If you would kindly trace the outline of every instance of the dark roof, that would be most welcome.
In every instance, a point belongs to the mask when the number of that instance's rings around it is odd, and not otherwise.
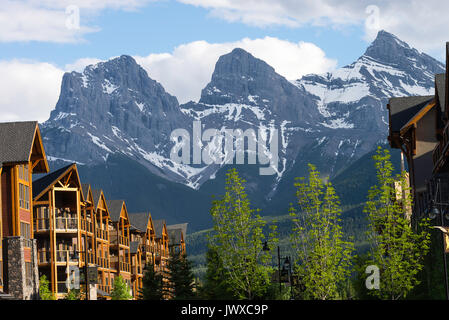
[[[58,180],[61,175],[63,175],[75,165],[76,164],[71,164],[50,173],[42,177],[37,180],[33,181],[32,185],[33,189],[33,199],[37,196],[48,187],[50,186]]]
[[[130,224],[140,231],[142,232],[146,232],[150,215],[150,213],[148,212],[143,212],[141,213],[129,213],[128,215],[130,222]]]
[[[438,92],[438,96],[441,109],[442,112],[446,111],[445,110],[445,90],[446,92],[445,85],[445,74],[436,74],[435,77],[435,84],[436,92]]]
[[[157,220],[153,220],[154,230],[155,228],[155,234],[156,238],[160,238],[162,237],[163,225],[167,223],[166,222],[164,219],[161,219]]]
[[[139,242],[137,241],[131,241],[130,244],[130,252],[133,253],[137,253],[139,245]]]
[[[98,204],[101,194],[102,190],[100,189],[91,189],[93,199],[94,203],[93,205],[96,207]]]
[[[422,109],[435,97],[433,96],[414,96],[410,97],[392,98],[389,100],[390,110],[390,128],[392,132],[399,132],[404,125],[406,124]]]
[[[169,240],[170,245],[179,245],[181,244],[182,234],[182,229],[180,228],[176,228],[178,229],[173,229],[167,230],[168,234]]]
[[[36,121],[29,121],[27,122],[16,122],[0,123],[0,162],[7,163],[28,162],[30,155],[38,122]]]
[[[185,239],[187,232],[187,227],[188,223],[180,223],[182,224],[167,225],[167,230],[176,229],[181,229]]]
[[[118,222],[120,219],[120,217],[122,206],[124,202],[124,200],[106,200],[110,217],[113,222]]]
[[[88,193],[90,185],[88,184],[82,184],[82,189],[84,200],[87,201],[88,197]]]

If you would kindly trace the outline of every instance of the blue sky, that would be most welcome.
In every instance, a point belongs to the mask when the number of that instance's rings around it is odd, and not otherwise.
[[[229,52],[236,46],[241,47],[274,67],[276,71],[291,81],[309,73],[325,73],[351,63],[361,55],[380,29],[385,29],[411,45],[443,61],[445,40],[449,40],[449,29],[446,25],[449,2],[443,4],[437,0],[420,1],[416,0],[376,1],[366,0],[115,0],[3,0],[0,9],[0,83],[0,121],[37,119],[45,122],[56,103],[63,73],[74,70],[80,72],[87,65],[125,54],[133,56],[152,78],[160,82],[168,92],[176,96],[181,103],[198,99],[201,90],[210,79],[214,65],[219,56]],[[79,16],[79,25],[74,22]]]
[[[95,57],[101,59],[105,59],[123,54],[136,55],[147,55],[151,53],[171,52],[178,45],[199,40],[204,40],[211,43],[234,42],[246,37],[254,39],[268,36],[275,37],[293,42],[305,41],[314,43],[326,52],[328,56],[337,60],[339,67],[351,63],[361,55],[369,42],[363,39],[364,34],[362,26],[347,27],[343,30],[337,30],[327,27],[313,27],[307,26],[300,28],[285,26],[252,26],[239,22],[231,23],[217,18],[210,15],[208,10],[174,1],[166,1],[150,3],[146,6],[132,11],[127,11],[107,9],[93,16],[83,16],[83,10],[80,8],[80,24],[86,23],[98,27],[100,31],[91,33],[84,36],[84,40],[76,43],[58,43],[34,41],[0,43],[1,59],[11,59],[16,58],[50,62],[62,67],[78,59],[86,57]]]

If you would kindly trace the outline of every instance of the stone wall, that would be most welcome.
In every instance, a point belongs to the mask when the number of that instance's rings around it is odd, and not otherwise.
[[[38,299],[39,280],[37,262],[37,242],[35,239],[31,240],[31,270],[32,270],[30,279],[26,279],[26,272],[24,256],[24,245],[25,239],[22,237],[5,237],[3,240],[4,275],[4,291],[9,294],[12,295],[18,299],[25,300],[29,300]]]

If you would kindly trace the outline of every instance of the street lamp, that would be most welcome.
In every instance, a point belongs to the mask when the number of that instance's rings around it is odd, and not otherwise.
[[[282,257],[280,255],[280,248],[279,246],[277,247],[278,251],[278,264],[279,284],[279,290],[280,294],[282,293],[281,276],[283,273],[284,275],[286,271],[288,276],[288,282],[290,283],[290,287],[292,285],[291,280],[291,265],[290,260],[291,260],[290,256]],[[281,259],[284,259],[284,262],[282,268],[282,274],[281,271],[281,263],[280,265]]]

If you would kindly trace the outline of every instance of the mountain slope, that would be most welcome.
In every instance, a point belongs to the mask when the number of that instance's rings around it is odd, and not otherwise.
[[[160,213],[165,212],[177,219],[190,219],[198,227],[206,225],[210,220],[208,210],[211,195],[223,192],[225,171],[230,165],[235,166],[246,180],[250,197],[264,214],[282,214],[294,195],[293,183],[295,177],[307,175],[307,163],[314,163],[325,178],[336,179],[342,171],[348,173],[350,166],[385,140],[388,131],[386,103],[389,97],[432,93],[434,74],[444,72],[443,64],[423,53],[411,48],[392,34],[381,31],[363,55],[354,63],[324,75],[308,75],[291,82],[275,72],[267,63],[238,48],[218,59],[209,84],[202,91],[200,100],[182,105],[138,65],[132,57],[123,56],[88,67],[81,73],[73,72],[64,74],[60,98],[48,121],[42,125],[45,147],[53,166],[57,167],[68,161],[77,161],[86,180],[93,184],[107,183],[111,196],[120,196],[118,190],[127,195],[126,200],[135,201],[136,211],[151,208],[159,200]],[[271,144],[260,144],[256,153],[248,151],[249,141],[245,143],[244,164],[235,164],[235,148],[228,153],[225,147],[227,131],[249,133],[246,137],[271,138],[277,129],[277,149]],[[177,142],[170,138],[176,128],[190,135],[187,146],[190,151],[187,163],[180,163],[171,159],[172,148]],[[168,188],[159,189],[148,186],[136,191],[135,171],[156,185],[163,184]],[[161,204],[173,200],[171,192],[176,192],[177,207]],[[113,171],[111,163],[123,163],[123,172]],[[205,163],[204,156],[216,155],[214,161]],[[195,126],[205,135],[198,137],[193,135]],[[205,203],[197,207],[188,202],[192,200]],[[225,161],[230,153],[234,160],[231,165]],[[200,151],[201,161],[195,156],[195,148]],[[261,175],[262,170],[271,169],[271,174]],[[178,213],[184,205],[185,213]],[[249,163],[253,155],[255,164]],[[207,138],[206,132],[214,132]]]

